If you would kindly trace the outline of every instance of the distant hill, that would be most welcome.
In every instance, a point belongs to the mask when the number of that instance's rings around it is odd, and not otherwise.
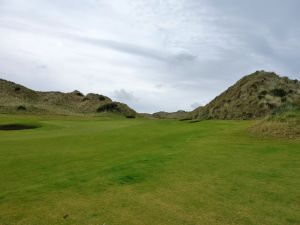
[[[280,107],[286,104],[297,104],[300,100],[300,84],[298,80],[292,80],[286,77],[281,77],[272,72],[258,71],[254,73],[244,77],[204,107],[200,107],[191,112],[191,117],[194,119],[250,119],[261,118],[271,114],[273,112]]]
[[[188,112],[181,110],[180,110],[176,112],[163,112],[163,111],[154,113],[151,115],[155,118],[162,119],[182,119],[186,118],[189,114]]]
[[[38,113],[61,114],[92,114],[106,112],[120,113],[127,117],[135,117],[136,112],[125,104],[118,102],[114,102],[108,97],[101,95],[92,93],[85,95],[78,91],[74,91],[70,93],[54,92],[45,92],[35,91],[18,84],[6,80],[0,79],[0,113],[16,113],[20,112],[25,113]]]

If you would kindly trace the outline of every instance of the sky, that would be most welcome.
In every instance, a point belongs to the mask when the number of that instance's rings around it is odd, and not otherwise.
[[[106,95],[117,101],[124,102],[139,112],[190,110],[207,103],[237,81],[243,76],[259,70],[273,71],[283,76],[287,76],[293,79],[300,79],[300,0],[294,0],[141,0],[6,0],[0,0],[0,77],[40,91],[57,91],[70,92],[76,89],[86,94],[92,92]]]

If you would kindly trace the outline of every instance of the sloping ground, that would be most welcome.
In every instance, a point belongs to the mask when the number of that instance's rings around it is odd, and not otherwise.
[[[295,138],[300,138],[300,112],[298,108],[296,109],[285,110],[280,112],[279,112],[274,115],[270,116],[263,120],[258,122],[253,126],[250,128],[250,132],[256,135],[270,137],[274,137]]]
[[[286,77],[280,77],[274,73],[262,71],[258,71],[250,75],[246,76],[240,80],[234,85],[217,97],[207,105],[203,107],[195,109],[191,114],[194,119],[250,119],[261,118],[272,113],[275,110],[284,104],[289,103],[294,103],[300,100],[300,84],[298,80],[291,80]]]
[[[118,102],[114,102],[109,98],[105,96],[91,93],[86,95],[84,95],[78,91],[74,91],[70,93],[54,92],[44,92],[34,91],[18,84],[0,79],[0,113],[12,113],[16,112],[29,113],[40,113],[63,114],[90,114],[100,112],[117,112],[129,117],[135,117],[136,112],[124,104]],[[115,107],[111,107],[112,104]]]

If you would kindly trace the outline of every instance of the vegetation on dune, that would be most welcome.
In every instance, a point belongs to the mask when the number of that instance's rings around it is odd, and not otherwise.
[[[254,73],[244,77],[204,107],[199,107],[191,112],[188,112],[180,110],[176,112],[159,112],[152,114],[138,114],[141,116],[149,118],[170,119],[230,119],[259,119],[271,114],[275,110],[286,104],[293,104],[300,99],[300,82],[297,80],[291,80],[286,77],[281,77],[272,72],[258,71]],[[106,96],[91,93],[86,95],[76,90],[70,93],[52,92],[37,92],[17,84],[0,79],[0,113],[19,113],[62,114],[72,115],[79,114],[93,114],[105,112],[112,112],[122,114],[129,118],[136,118],[137,113],[125,104],[118,102],[114,102]]]
[[[286,77],[281,77],[272,72],[258,71],[250,75],[244,77],[231,87],[208,104],[206,106],[198,108],[191,113],[191,117],[199,119],[253,119],[262,118],[270,114],[278,108],[287,103],[292,104],[300,99],[300,82],[297,80],[291,80]]]
[[[184,119],[189,116],[188,115],[189,113],[185,111],[181,110],[180,110],[176,112],[163,112],[163,111],[154,113],[151,115],[155,118],[162,119]]]
[[[258,122],[249,129],[252,133],[261,135],[266,136],[275,137],[298,138],[300,138],[300,103],[296,104],[285,104],[273,111],[273,114]]]
[[[102,105],[97,108],[97,112],[115,112],[124,114],[127,118],[135,118],[136,114],[136,112],[128,107],[127,105],[119,102],[113,102],[109,103]]]
[[[23,113],[34,114],[63,114],[67,115],[90,114],[96,114],[99,108],[109,104],[113,105],[117,105],[117,110],[112,109],[111,111],[105,109],[105,112],[117,112],[123,115],[133,117],[135,116],[136,112],[126,105],[118,102],[114,102],[109,98],[102,95],[90,93],[85,96],[85,95],[76,90],[70,93],[54,92],[44,92],[34,91],[18,84],[0,79],[0,113],[18,113],[25,114]]]
[[[158,112],[151,115],[145,115],[145,117],[150,117],[164,119],[178,119],[182,120],[187,119],[201,120],[206,119],[254,119],[261,119],[271,114],[275,110],[286,104],[294,104],[300,100],[300,82],[297,80],[291,80],[286,77],[281,77],[272,72],[259,71],[244,77],[205,106],[201,106],[190,112],[180,111],[171,113],[165,112]]]

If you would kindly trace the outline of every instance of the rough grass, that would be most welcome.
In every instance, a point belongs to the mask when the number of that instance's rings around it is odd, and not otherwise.
[[[259,135],[267,136],[271,137],[290,138],[294,139],[296,138],[300,139],[300,111],[297,109],[290,109],[286,110],[285,109],[274,112],[274,115],[272,115],[263,120],[258,122],[248,130],[253,133]]]
[[[300,83],[296,80],[291,80],[286,77],[281,77],[272,72],[259,71],[244,77],[217,97],[204,107],[200,107],[191,112],[192,118],[197,119],[252,119],[263,118],[266,116],[271,114],[274,109],[277,109],[286,104],[293,104],[298,102],[300,98]]]
[[[0,225],[14,224],[27,225],[59,224],[154,225],[214,225],[295,224],[300,224],[299,207],[300,186],[299,155],[300,140],[264,138],[249,136],[246,130],[254,122],[244,121],[203,121],[196,123],[174,121],[112,118],[106,117],[98,118],[76,117],[40,117],[16,116],[0,116],[0,124],[17,123],[37,123],[41,125],[40,129],[17,131],[0,131]]]

